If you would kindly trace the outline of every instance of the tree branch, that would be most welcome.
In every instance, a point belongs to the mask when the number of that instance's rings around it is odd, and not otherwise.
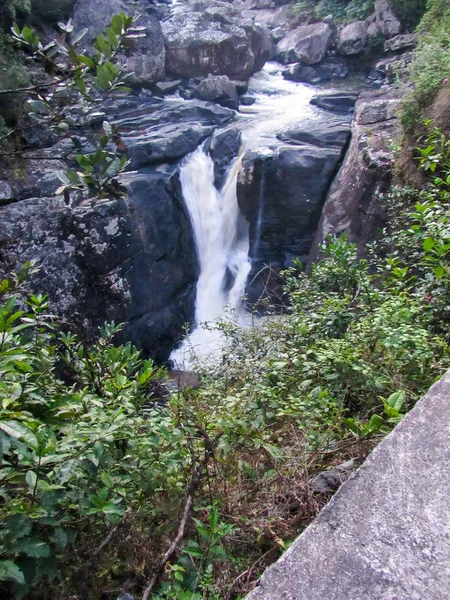
[[[200,484],[203,472],[214,452],[220,435],[217,435],[212,442],[208,437],[205,444],[207,448],[204,457],[199,465],[194,467],[189,485],[186,494],[186,500],[182,518],[180,522],[176,536],[165,553],[160,560],[143,594],[142,600],[148,600],[153,589],[164,571],[166,565],[177,553],[185,534],[185,529],[193,507],[195,494]]]

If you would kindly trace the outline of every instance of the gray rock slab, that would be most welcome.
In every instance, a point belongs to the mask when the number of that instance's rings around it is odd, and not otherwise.
[[[294,543],[278,562],[266,571],[258,588],[248,596],[248,600],[446,600],[450,598],[450,374],[449,371],[428,393],[389,436],[382,441],[365,462],[343,486],[314,522]]]

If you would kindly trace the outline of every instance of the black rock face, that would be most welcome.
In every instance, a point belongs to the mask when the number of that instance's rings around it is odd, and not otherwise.
[[[282,139],[290,143],[272,147],[272,153],[250,153],[245,156],[238,181],[238,199],[240,207],[250,226],[250,255],[252,266],[247,292],[250,304],[255,304],[270,287],[273,294],[277,294],[277,273],[293,264],[294,258],[306,262],[320,218],[327,193],[341,163],[350,135],[349,121],[330,127],[315,125],[310,129],[287,132]]]
[[[26,260],[37,259],[42,269],[30,278],[26,286],[35,293],[48,293],[53,309],[65,318],[69,327],[80,329],[89,340],[94,338],[105,321],[122,322],[126,324],[121,338],[132,342],[159,361],[164,361],[183,330],[183,326],[193,318],[195,287],[198,271],[196,253],[190,223],[184,207],[176,169],[150,170],[128,177],[129,197],[89,203],[70,210],[59,198],[28,199],[2,208],[0,230],[2,275],[19,268]]]
[[[214,161],[215,183],[216,188],[220,190],[225,182],[227,173],[231,163],[238,155],[242,143],[240,130],[231,127],[217,133],[212,139],[209,150],[211,157]]]
[[[334,93],[332,94],[323,94],[315,96],[311,99],[311,104],[312,104],[322,109],[340,113],[352,113],[359,95],[356,93]]]
[[[350,70],[349,66],[345,59],[333,57],[323,60],[320,64],[308,66],[298,63],[287,68],[283,73],[283,77],[288,80],[312,84],[316,84],[344,78],[349,74]]]

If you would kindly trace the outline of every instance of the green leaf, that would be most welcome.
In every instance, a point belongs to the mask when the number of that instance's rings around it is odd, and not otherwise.
[[[104,472],[100,476],[103,483],[106,487],[110,489],[114,487],[115,483],[113,478],[108,474]]]
[[[0,581],[13,581],[20,584],[25,584],[25,579],[23,573],[15,563],[9,560],[2,560],[0,563]]]
[[[85,80],[81,78],[76,78],[75,80],[75,84],[80,93],[84,95],[86,94],[87,88]]]
[[[423,249],[426,251],[424,252],[429,252],[435,245],[435,241],[433,238],[429,237],[425,239],[425,240],[423,243]]]
[[[384,419],[380,416],[376,414],[375,414],[370,418],[369,425],[371,431],[375,431],[379,429],[383,424],[384,423]]]
[[[111,26],[112,30],[118,35],[121,35],[124,23],[122,18],[121,15],[115,15],[112,17]]]
[[[435,267],[433,273],[434,271],[434,274],[437,279],[441,279],[445,276],[446,272],[446,271],[443,267],[439,265],[440,266]]]
[[[16,539],[29,535],[32,529],[32,521],[26,514],[22,513],[17,513],[8,518],[5,527],[6,531],[10,534]]]
[[[0,430],[4,431],[8,435],[13,438],[26,442],[34,448],[38,448],[38,442],[36,437],[32,430],[28,427],[16,421],[4,421],[0,423]],[[29,358],[26,355],[25,358]]]
[[[38,539],[32,538],[24,538],[19,540],[12,544],[10,548],[12,552],[19,554],[24,554],[30,557],[35,558],[44,558],[50,556],[51,552],[50,548],[48,544]]]
[[[26,482],[32,491],[35,487],[37,482],[37,476],[35,472],[31,470],[27,472],[26,477]]]

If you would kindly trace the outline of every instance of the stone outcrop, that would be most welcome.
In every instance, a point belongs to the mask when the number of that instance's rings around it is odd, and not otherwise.
[[[395,36],[399,34],[401,30],[401,24],[391,7],[388,0],[376,0],[374,13],[368,20],[368,37],[375,37],[381,34],[387,39]]]
[[[193,92],[195,97],[206,101],[215,102],[222,106],[237,110],[239,106],[239,100],[235,85],[230,80],[226,75],[210,75],[205,79],[203,80],[195,87]]]
[[[277,60],[285,64],[299,62],[307,65],[311,65],[319,62],[324,59],[331,46],[333,37],[333,29],[328,23],[316,23],[318,24],[308,25],[298,27],[290,32],[277,44],[275,52]]]
[[[198,270],[194,238],[182,197],[178,175],[178,161],[210,136],[217,126],[227,123],[235,112],[203,101],[166,103],[143,96],[113,102],[105,107],[109,121],[118,127],[123,149],[132,160],[131,168],[139,171],[123,174],[121,181],[128,191],[124,198],[92,202],[88,201],[68,207],[61,198],[50,197],[60,185],[56,172],[68,170],[66,164],[58,160],[33,159],[33,151],[27,154],[27,171],[14,176],[18,166],[3,166],[1,189],[5,206],[0,207],[0,278],[19,268],[25,261],[36,258],[41,266],[41,271],[27,281],[30,291],[48,293],[53,311],[63,316],[70,325],[83,331],[89,339],[106,320],[126,323],[122,339],[129,340],[160,361],[166,360],[188,321],[193,319],[196,281]],[[55,156],[62,153],[63,144],[39,151],[39,155]],[[105,117],[105,113],[92,117],[90,126],[97,129]],[[227,153],[217,147],[216,161]]]
[[[313,97],[310,102],[314,105],[322,109],[342,113],[352,113],[359,94],[351,93],[326,93],[324,94],[319,94]]]
[[[92,44],[98,34],[104,34],[106,29],[109,25],[113,16],[123,11],[127,14],[138,17],[136,24],[144,29],[140,32],[146,35],[144,37],[135,39],[132,46],[119,59],[126,67],[127,71],[134,74],[132,80],[133,84],[147,86],[164,78],[165,70],[165,47],[163,34],[159,20],[153,15],[146,13],[144,2],[131,4],[123,0],[75,0],[73,12],[73,22],[75,33],[87,27],[88,33],[82,42],[86,44]]]
[[[263,293],[267,283],[267,272],[260,272],[267,266],[275,273],[291,265],[294,258],[306,259],[309,253],[327,191],[338,169],[350,132],[350,124],[344,121],[335,128],[317,124],[284,134],[279,145],[261,152],[250,152],[245,155],[238,179],[238,201],[242,212],[250,225],[250,257],[252,261],[252,271],[249,277],[248,297],[250,303],[256,303]]]
[[[166,67],[168,72],[180,77],[205,77],[209,74],[216,75],[227,75],[231,79],[246,80],[255,72],[260,70],[271,54],[271,41],[268,32],[261,27],[241,20],[230,10],[223,13],[215,14],[215,19],[205,10],[193,11],[187,9],[177,11],[172,17],[162,23],[167,49]]]
[[[415,34],[406,34],[402,35],[398,35],[386,41],[384,47],[386,52],[403,52],[406,50],[410,50],[417,46],[418,40],[418,36]]]
[[[128,183],[130,193],[126,198],[102,201],[73,208],[68,208],[60,197],[22,200],[1,209],[0,230],[2,275],[19,268],[27,260],[36,259],[42,269],[27,280],[27,287],[34,292],[49,294],[51,309],[65,318],[69,328],[81,330],[89,339],[94,338],[105,321],[126,322],[123,339],[131,341],[158,360],[165,360],[187,321],[192,320],[197,268],[197,259],[190,225],[182,199],[177,175],[173,168],[165,171],[150,171],[132,177]]]
[[[117,104],[110,123],[117,126],[128,155],[132,162],[130,168],[135,169],[179,159],[195,150],[199,144],[212,134],[215,128],[228,122],[234,115],[234,111],[197,100],[187,103],[181,101],[172,103],[168,106],[163,102],[133,102],[127,99],[123,104]]]
[[[359,252],[363,253],[368,240],[373,239],[383,222],[383,213],[376,199],[377,193],[386,191],[390,183],[394,159],[392,146],[396,133],[396,118],[399,101],[398,92],[382,90],[362,93],[356,105],[355,117],[352,127],[352,140],[343,164],[326,200],[310,256],[310,261],[316,260],[319,254],[319,248],[329,234],[347,233],[352,241],[359,242]]]
[[[447,373],[409,413],[390,435],[386,437],[337,493],[316,519],[263,576],[258,587],[248,596],[247,600],[407,600],[417,599],[449,600],[448,579],[450,548],[450,480],[448,476],[450,415],[448,408],[450,392],[450,373]]]
[[[215,181],[216,188],[220,191],[226,179],[226,175],[232,162],[238,155],[241,148],[242,140],[241,132],[236,127],[230,127],[214,134],[209,147],[209,153],[214,163]]]
[[[312,66],[299,63],[292,65],[283,71],[283,77],[288,80],[307,83],[314,84],[345,78],[349,73],[350,69],[345,59],[338,57],[331,57],[325,59],[318,64]]]
[[[367,39],[367,25],[365,21],[357,21],[350,24],[343,28],[343,29],[340,33],[337,45],[337,50],[340,54],[347,55],[355,55],[361,53],[365,47]]]

